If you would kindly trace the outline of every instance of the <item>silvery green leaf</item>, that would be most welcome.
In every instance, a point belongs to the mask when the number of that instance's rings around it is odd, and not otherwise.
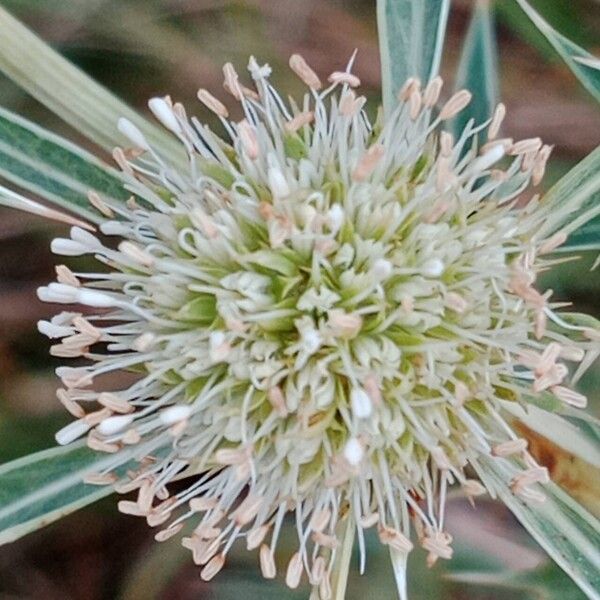
[[[384,107],[388,112],[393,105],[395,96],[405,80],[412,76],[418,77],[425,83],[437,75],[441,60],[450,2],[446,0],[377,0],[377,15],[382,72],[382,90]]]
[[[581,600],[581,592],[565,574],[553,564],[548,563],[531,570],[507,571],[461,571],[453,572],[445,576],[449,580],[476,586],[480,589],[484,587],[492,587],[505,592],[501,597],[507,597],[506,593],[518,594],[518,597],[534,598],[538,600]]]
[[[536,26],[577,77],[585,88],[600,102],[600,73],[599,60],[591,54],[558,32],[525,0],[516,0],[521,8]]]
[[[600,215],[600,145],[556,183],[545,195],[542,199],[542,204],[548,217],[542,225],[539,232],[541,236],[546,236],[563,229],[570,237],[565,244],[557,250],[562,251],[567,251],[573,248],[582,249],[593,249],[599,247],[598,230],[598,215]]]
[[[459,133],[463,131],[468,121],[473,118],[477,124],[482,123],[491,117],[499,98],[499,92],[497,48],[493,13],[488,2],[479,1],[475,6],[469,28],[464,43],[456,80],[456,89],[468,89],[474,95],[470,105],[454,119],[455,132]]]
[[[538,543],[589,598],[596,600],[600,598],[600,522],[583,508],[572,498],[552,482],[539,489],[547,496],[545,502],[533,502],[527,501],[513,494],[508,484],[514,473],[514,469],[505,459],[495,459],[490,457],[482,459],[477,469],[484,484],[497,495]]]
[[[559,250],[566,251],[577,251],[600,250],[600,217],[598,215],[577,229],[572,233],[567,241]]]
[[[72,225],[76,225],[86,228],[90,227],[86,223],[61,212],[47,207],[39,203],[26,198],[7,188],[0,186],[0,206],[4,206],[37,215],[47,219],[55,220]]]
[[[116,128],[119,117],[126,117],[141,130],[150,144],[178,160],[183,154],[180,144],[165,131],[149,122],[107,90],[65,59],[4,9],[0,6],[0,70],[69,124],[99,145],[108,149],[126,141]]]
[[[124,188],[120,172],[107,166],[99,159],[72,143],[0,107],[0,175],[12,182],[30,191],[55,204],[59,205],[92,221],[99,221],[100,214],[88,202],[88,192],[93,190],[99,193],[101,197],[114,203],[123,203],[131,194]]]
[[[112,486],[96,486],[82,483],[85,474],[102,469],[105,464],[114,464],[114,457],[109,455],[101,455],[85,447],[85,442],[79,441],[63,447],[54,448],[29,455],[0,466],[0,545],[14,541],[28,533],[55,521],[111,493]]]
[[[526,410],[514,402],[503,402],[504,408],[532,430],[541,435],[565,450],[587,462],[591,465],[600,469],[600,446],[599,441],[594,433],[597,427],[594,423],[587,424],[583,421],[576,424],[572,423],[561,416],[547,411],[532,405],[528,405]]]

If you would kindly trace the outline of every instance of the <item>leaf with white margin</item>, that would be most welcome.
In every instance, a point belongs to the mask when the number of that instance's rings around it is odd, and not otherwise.
[[[388,113],[395,104],[395,96],[405,81],[410,77],[418,77],[425,84],[438,74],[441,61],[450,4],[449,0],[377,0],[377,16],[382,73],[382,91],[384,108]]]

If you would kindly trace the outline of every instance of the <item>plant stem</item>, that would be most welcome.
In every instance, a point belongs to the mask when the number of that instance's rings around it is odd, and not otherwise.
[[[355,527],[353,518],[349,516],[346,523],[342,538],[342,543],[340,551],[335,561],[332,576],[332,596],[333,600],[344,600],[347,586],[350,561],[351,559],[355,533]]]

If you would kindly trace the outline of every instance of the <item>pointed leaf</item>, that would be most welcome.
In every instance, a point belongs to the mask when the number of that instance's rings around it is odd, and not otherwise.
[[[111,455],[99,454],[87,448],[82,440],[72,444],[35,453],[0,466],[0,545],[13,541],[109,494],[113,491],[111,486],[96,486],[82,483],[85,474],[115,464],[115,457]],[[121,464],[130,460],[130,454],[120,453],[123,460]]]
[[[438,74],[443,48],[450,2],[446,0],[377,0],[377,15],[382,73],[382,87],[384,108],[388,111],[394,106],[394,98],[406,79],[412,76],[419,77],[423,82],[427,82]]]
[[[85,222],[79,220],[59,211],[51,209],[38,203],[28,199],[0,185],[0,205],[31,213],[49,219],[55,220],[72,225],[77,225],[84,228],[93,229]]]
[[[562,58],[587,90],[600,102],[600,72],[598,59],[554,29],[526,0],[516,0],[521,8]]]
[[[574,231],[569,237],[568,241],[558,250],[567,251],[579,251],[600,250],[600,215],[592,219]]]
[[[596,217],[600,214],[600,145],[556,183],[545,195],[542,199],[542,205],[546,211],[547,217],[539,230],[540,236],[548,236],[557,231],[562,229],[573,238],[575,246],[579,243],[581,248],[581,235],[585,235],[586,230],[593,237],[595,229],[591,224],[599,222]],[[560,247],[558,251],[566,251],[571,250],[571,241],[567,239],[567,243]],[[581,234],[570,235],[576,232],[588,224]],[[597,246],[598,240],[591,238],[589,243]]]
[[[549,555],[573,580],[588,597],[596,600],[600,598],[600,522],[554,483],[549,483],[542,488],[547,498],[545,502],[538,503],[526,501],[514,495],[507,484],[514,475],[514,469],[507,460],[489,458],[483,458],[478,472],[487,488],[495,491],[499,497],[532,536]]]
[[[99,159],[70,142],[0,107],[0,175],[20,186],[39,195],[50,202],[64,207],[92,221],[99,222],[102,216],[90,205],[87,195],[89,191],[94,190],[104,198],[117,204],[122,203],[131,195],[124,187],[120,172],[107,166]]]
[[[460,134],[470,119],[474,119],[476,124],[483,123],[491,117],[499,98],[499,92],[497,48],[494,25],[493,14],[488,2],[479,1],[475,7],[472,18],[464,43],[456,80],[456,89],[468,89],[474,96],[469,106],[454,120],[455,133]]]
[[[112,149],[116,144],[124,143],[124,139],[117,129],[118,117],[125,117],[137,125],[152,145],[178,160],[183,157],[182,147],[165,131],[146,120],[111,93],[65,59],[4,9],[0,6],[0,70],[69,124],[102,147]]]
[[[514,402],[503,402],[503,407],[516,417],[520,421],[532,430],[548,439],[565,450],[584,460],[600,470],[600,445],[593,432],[598,427],[592,424],[586,426],[585,422],[579,422],[575,425],[561,416],[539,408],[533,405],[528,405],[527,411]]]

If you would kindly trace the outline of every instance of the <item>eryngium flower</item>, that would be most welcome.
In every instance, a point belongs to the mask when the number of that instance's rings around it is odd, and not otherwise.
[[[276,575],[274,555],[284,518],[292,514],[299,544],[287,566],[286,583],[294,589],[305,575],[324,600],[329,597],[342,520],[356,530],[364,569],[364,530],[376,526],[381,542],[402,555],[411,551],[411,524],[431,563],[452,557],[451,538],[445,529],[444,508],[448,486],[458,484],[471,499],[487,490],[476,478],[482,459],[503,461],[510,469],[512,492],[525,498],[544,500],[538,485],[549,478],[509,426],[510,407],[541,395],[582,408],[586,399],[564,385],[568,362],[580,362],[598,333],[568,324],[535,286],[536,275],[553,263],[547,257],[567,236],[555,231],[539,197],[517,204],[530,184],[539,182],[551,149],[539,140],[496,139],[505,110],[501,104],[490,121],[478,126],[470,122],[457,140],[442,128],[471,101],[468,91],[458,92],[437,110],[442,81],[437,77],[423,89],[415,78],[405,83],[393,112],[372,124],[364,111],[365,98],[354,93],[360,80],[348,70],[331,74],[328,88],[297,54],[289,64],[309,88],[301,103],[288,105],[269,83],[270,68],[251,59],[249,69],[256,89],[243,87],[230,63],[224,67],[226,90],[240,102],[245,119],[230,122],[226,106],[204,89],[198,98],[220,118],[227,142],[167,98],[153,98],[148,105],[158,120],[180,140],[189,160],[183,165],[153,148],[133,124],[123,119],[118,126],[134,147],[113,152],[133,197],[127,206],[111,205],[95,194],[89,200],[106,218],[100,230],[121,242],[107,245],[90,232],[73,227],[70,239],[54,239],[52,250],[64,256],[91,254],[104,266],[99,272],[74,273],[64,266],[57,267],[58,281],[38,290],[42,300],[90,307],[85,313],[65,312],[39,326],[50,338],[63,338],[51,351],[57,357],[84,357],[90,364],[57,369],[65,387],[57,395],[76,420],[56,434],[61,445],[86,435],[89,447],[111,454],[103,471],[88,475],[88,483],[114,484],[118,492],[138,491],[137,500],[119,502],[121,511],[145,517],[162,541],[178,533],[189,519],[194,531],[182,540],[208,580],[221,569],[235,539],[245,538],[248,549],[259,548],[261,573],[269,579]],[[120,371],[137,374],[117,389],[103,390],[102,376]],[[187,475],[195,477],[172,493],[168,484]]]

